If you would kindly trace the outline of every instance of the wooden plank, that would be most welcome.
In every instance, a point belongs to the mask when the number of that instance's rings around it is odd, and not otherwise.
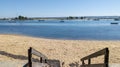
[[[106,54],[106,51],[108,51],[108,48],[106,48],[104,49],[99,51],[92,54],[81,59],[81,62],[83,60],[87,60],[87,59],[96,57]]]
[[[117,63],[113,63],[108,65],[110,66],[108,67],[120,67],[120,62],[119,64]]]
[[[47,62],[51,67],[60,67],[60,61],[58,60],[54,60],[48,59]]]
[[[85,64],[87,65],[82,65],[79,67],[106,67],[105,64],[89,64],[91,65]]]
[[[42,63],[36,62],[32,62],[33,66],[32,64],[32,67],[49,67],[51,66],[46,63]]]
[[[48,63],[42,63],[36,62],[32,62],[32,67],[60,67],[60,61],[58,60],[50,60],[50,59],[46,62]]]
[[[31,49],[32,48],[28,49],[28,66],[31,67],[32,67],[32,63],[31,56],[32,58]]]

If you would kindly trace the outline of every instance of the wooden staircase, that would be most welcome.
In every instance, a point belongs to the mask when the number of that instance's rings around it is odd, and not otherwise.
[[[78,67],[120,67],[120,64],[109,64],[109,49],[107,48],[105,48],[92,54],[82,58],[81,61],[82,61],[82,65]],[[28,49],[28,64],[27,64],[23,67],[62,67],[60,65],[60,61],[59,60],[55,60],[49,59],[44,55],[31,47]],[[104,63],[98,64],[93,64],[91,63],[91,59],[97,57],[102,56],[100,55],[104,55]],[[36,56],[40,57],[40,59],[36,61],[36,62],[32,60],[32,58],[33,60],[32,55],[36,55]],[[83,62],[86,60],[88,60],[88,63]]]
[[[26,66],[31,67],[60,67],[60,61],[58,60],[53,60],[49,59],[44,55],[31,47],[28,49],[28,65]],[[32,55],[35,55],[41,58],[39,59],[41,60],[37,60],[37,62],[32,61]]]

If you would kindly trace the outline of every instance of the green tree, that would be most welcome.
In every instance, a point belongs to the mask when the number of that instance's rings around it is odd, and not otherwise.
[[[84,17],[80,17],[80,19],[84,19]]]
[[[119,21],[120,19],[118,18],[113,19],[116,21]]]
[[[70,16],[66,19],[74,19],[74,17]]]
[[[77,17],[75,17],[75,19],[80,19]]]
[[[29,18],[19,15],[21,16],[15,17],[15,20],[27,20]]]

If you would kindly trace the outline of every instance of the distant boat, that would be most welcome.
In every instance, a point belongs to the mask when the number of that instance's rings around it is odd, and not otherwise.
[[[60,22],[64,22],[62,19]]]
[[[37,20],[40,21],[46,21],[44,20]]]
[[[7,22],[12,23],[16,23],[16,21],[14,20],[10,20]]]
[[[95,21],[99,21],[99,19],[92,19]]]
[[[113,22],[110,24],[119,24],[114,22]]]

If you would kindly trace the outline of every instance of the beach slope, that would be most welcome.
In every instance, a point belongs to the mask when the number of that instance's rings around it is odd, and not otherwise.
[[[84,40],[59,40],[51,39],[37,38],[25,36],[17,35],[0,35],[0,60],[1,62],[6,61],[17,61],[21,62],[26,61],[27,63],[27,51],[29,47],[32,47],[39,51],[45,55],[50,59],[53,59],[60,60],[60,61],[65,63],[65,67],[67,67],[73,64],[81,64],[80,58],[81,59],[83,57],[100,50],[106,47],[108,47],[110,51],[110,57],[109,62],[112,63],[120,63],[120,41],[98,41],[90,40],[92,41]],[[99,57],[101,58],[97,58],[93,59],[93,63],[97,63],[95,62],[102,63],[104,61],[103,58],[104,57]]]

